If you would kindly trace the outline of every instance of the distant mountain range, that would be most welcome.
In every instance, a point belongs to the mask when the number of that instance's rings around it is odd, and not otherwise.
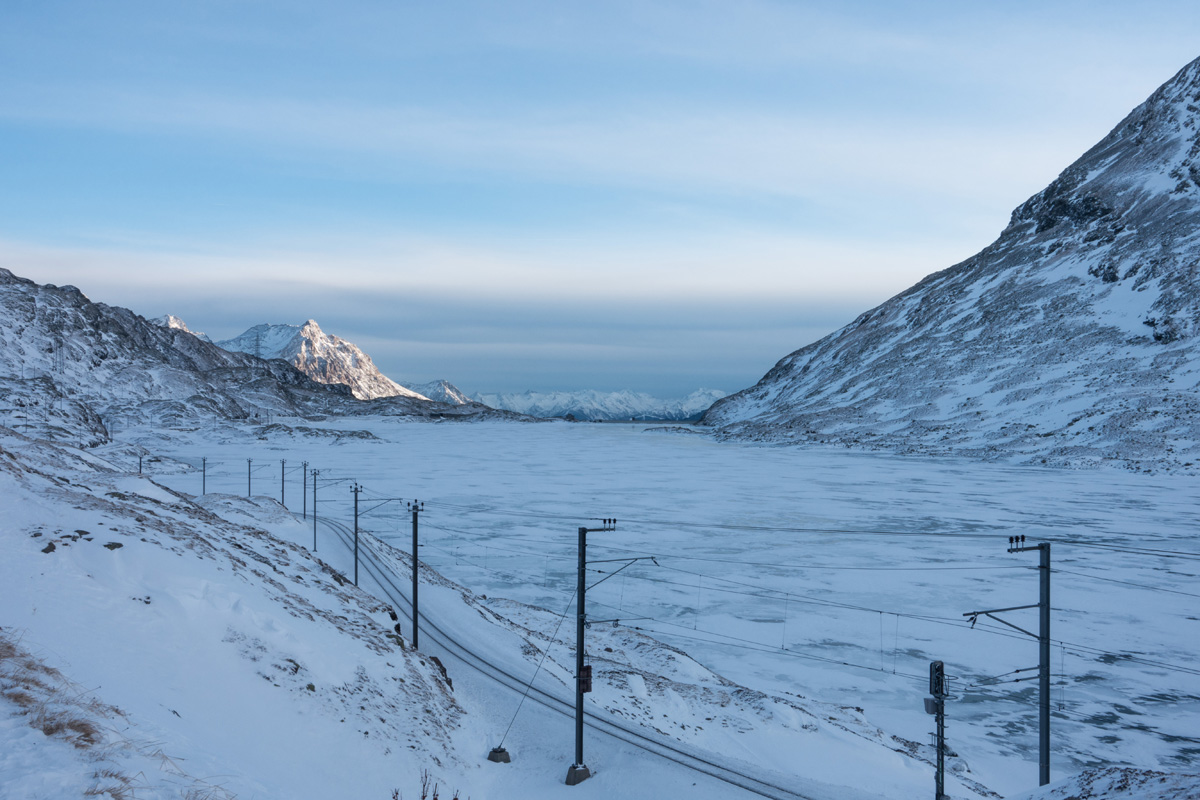
[[[1018,207],[998,239],[974,257],[929,277],[832,334],[783,358],[754,386],[717,402],[702,418],[719,436],[777,442],[825,442],[931,454],[955,454],[1074,466],[1114,463],[1137,469],[1177,468],[1197,472],[1200,460],[1200,242],[1200,58],[1184,68],[1044,190]]]
[[[663,420],[682,421],[696,419],[717,400],[725,396],[725,392],[709,389],[700,389],[684,398],[662,399],[642,393],[629,391],[603,392],[592,390],[569,392],[539,392],[475,394],[473,399],[488,406],[538,417],[572,417],[579,420],[596,421],[611,420]]]
[[[366,400],[389,397],[425,399],[456,406],[481,405],[536,417],[569,417],[580,420],[695,420],[725,392],[701,389],[684,398],[664,399],[629,391],[605,392],[600,391],[496,393],[468,395],[449,381],[441,380],[405,386],[383,375],[367,354],[351,342],[323,331],[313,319],[302,325],[278,324],[257,324],[236,337],[216,342],[217,347],[266,359],[282,359],[315,381],[348,386],[355,397]],[[169,315],[153,320],[155,324],[211,341],[204,334],[193,332],[181,318]]]

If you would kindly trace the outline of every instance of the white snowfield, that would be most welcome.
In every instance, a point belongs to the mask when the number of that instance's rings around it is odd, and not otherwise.
[[[0,429],[0,492],[8,501],[0,566],[0,797],[54,798],[125,787],[131,797],[207,796],[248,798],[417,797],[424,769],[449,797],[694,797],[912,798],[932,793],[931,719],[921,709],[929,660],[942,659],[952,675],[947,788],[953,798],[1012,796],[1036,787],[1036,720],[1030,685],[991,678],[1036,664],[1036,643],[985,619],[971,629],[962,612],[1034,602],[1038,580],[1028,558],[1003,552],[1013,531],[1054,541],[1054,779],[1065,779],[1096,762],[1137,768],[1130,779],[1087,778],[1095,797],[1196,797],[1200,778],[1190,777],[1200,699],[1194,586],[1196,497],[1191,478],[1039,469],[810,449],[774,449],[679,435],[647,435],[640,426],[490,423],[451,425],[369,417],[191,429],[132,427],[113,444],[83,452]],[[591,535],[586,654],[595,672],[584,756],[595,777],[573,788],[562,784],[573,754],[573,720],[560,709],[573,700],[576,528],[616,515],[617,531]],[[420,653],[412,652],[409,612],[411,512],[391,497],[423,500]],[[360,485],[360,589],[354,587],[352,482]],[[514,762],[493,765],[485,755],[502,741]],[[518,685],[536,674],[535,693],[522,705]],[[298,468],[317,469],[315,559],[312,478]],[[612,573],[637,555],[655,557]],[[452,687],[427,655],[441,658]]]

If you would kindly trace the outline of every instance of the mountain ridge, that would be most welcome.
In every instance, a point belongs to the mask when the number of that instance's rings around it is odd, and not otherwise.
[[[998,239],[974,256],[929,276],[830,335],[784,357],[757,384],[716,403],[701,420],[721,437],[779,442],[804,441],[929,454],[952,454],[1071,466],[1117,463],[1133,469],[1193,469],[1200,460],[1200,360],[1193,342],[1200,331],[1200,282],[1197,254],[1200,239],[1200,65],[1200,58],[1183,68],[1043,190],[1016,208]]]
[[[0,422],[30,435],[94,446],[109,441],[111,427],[146,423],[165,426],[195,425],[201,422],[265,420],[277,416],[311,418],[329,414],[403,416],[443,419],[502,414],[472,403],[460,406],[437,403],[410,394],[358,400],[347,385],[317,382],[287,362],[226,350],[181,327],[154,323],[126,308],[91,302],[77,287],[40,284],[0,267],[0,418]]]

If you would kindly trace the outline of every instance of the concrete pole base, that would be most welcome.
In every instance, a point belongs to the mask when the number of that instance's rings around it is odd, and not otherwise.
[[[571,786],[576,785],[591,777],[591,773],[586,765],[573,765],[569,768],[566,780],[566,785]]]
[[[492,749],[487,757],[488,761],[496,763],[511,763],[511,758],[509,753],[503,747],[497,747]]]

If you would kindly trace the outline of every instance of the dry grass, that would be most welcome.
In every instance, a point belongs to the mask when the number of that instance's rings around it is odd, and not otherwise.
[[[92,777],[95,783],[83,792],[83,797],[107,797],[113,800],[134,800],[136,788],[132,779],[117,770],[109,768],[95,770]]]
[[[81,795],[86,798],[109,798],[113,800],[136,800],[140,790],[149,786],[150,777],[141,771],[133,778],[115,766],[114,758],[127,753],[159,760],[161,773],[182,800],[235,800],[236,796],[222,787],[191,777],[167,755],[153,746],[140,746],[108,727],[107,722],[125,716],[119,709],[101,702],[56,669],[45,664],[20,646],[11,629],[0,629],[0,700],[10,702],[17,715],[25,717],[30,727],[42,731],[46,736],[70,743],[75,748],[89,752],[88,759],[93,763],[100,762],[107,765],[95,769]]]
[[[46,736],[62,739],[81,749],[91,748],[103,742],[104,736],[98,718],[112,717],[120,712],[96,701],[85,699],[86,693],[74,686],[56,669],[45,664],[24,649],[5,631],[0,631],[0,696],[17,707],[19,714],[27,717],[29,726],[42,731]]]
[[[45,735],[64,739],[81,749],[86,749],[102,742],[104,737],[99,727],[88,719],[66,712],[42,709],[34,716],[41,717],[34,722],[34,727],[40,728]]]
[[[38,703],[35,698],[27,692],[15,687],[0,690],[0,696],[22,709],[30,709]]]

